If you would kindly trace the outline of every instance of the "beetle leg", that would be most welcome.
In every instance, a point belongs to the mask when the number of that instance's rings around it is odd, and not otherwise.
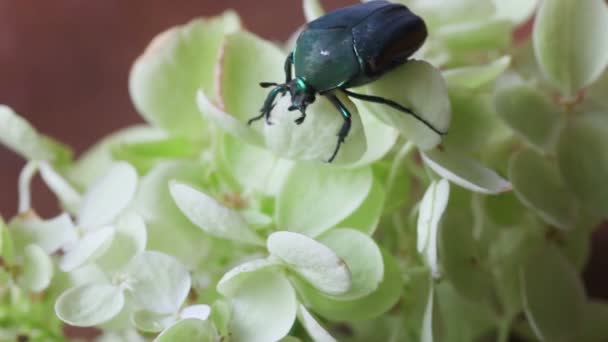
[[[303,111],[301,111],[301,116],[296,119],[295,122],[295,123],[299,125],[303,123],[306,117],[306,113]]]
[[[275,105],[274,102],[278,94],[284,92],[286,86],[280,85],[271,90],[266,99],[263,106],[260,111],[260,115],[252,118],[248,121],[248,125],[251,125],[255,121],[264,118],[267,124],[269,125],[273,124],[270,121],[270,114]]]
[[[411,115],[430,129],[440,135],[444,135],[448,132],[443,132],[434,127],[430,122],[420,116],[410,109],[390,100],[380,97],[355,93],[354,93],[346,89],[341,90],[349,96],[350,96],[360,100],[366,101],[383,104],[387,105],[395,109],[406,113]]]
[[[351,115],[347,108],[344,105],[336,96],[332,94],[333,95],[327,95],[327,97],[332,103],[340,112],[344,120],[344,122],[338,134],[338,142],[336,147],[333,153],[328,162],[332,162],[335,158],[341,146],[345,139],[348,135],[351,127]]]
[[[284,83],[289,83],[292,79],[292,72],[293,56],[293,52],[289,54],[285,61],[284,68],[285,73],[286,77],[286,82]]]

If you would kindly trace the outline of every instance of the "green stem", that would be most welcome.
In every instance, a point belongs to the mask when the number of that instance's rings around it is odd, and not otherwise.
[[[399,172],[406,162],[406,160],[409,155],[414,149],[414,144],[408,141],[402,147],[397,153],[392,164],[389,174],[387,184],[387,189],[391,189],[397,177],[398,172]]]
[[[503,319],[500,323],[498,327],[498,333],[497,342],[508,342],[510,334],[511,326],[511,320],[510,318],[508,319]]]

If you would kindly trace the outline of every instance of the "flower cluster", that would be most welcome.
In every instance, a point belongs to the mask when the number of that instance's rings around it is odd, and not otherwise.
[[[280,97],[272,112],[272,126],[261,121],[248,125],[267,95],[259,82],[283,80],[283,62],[295,44],[293,39],[283,46],[268,42],[242,28],[238,15],[230,11],[213,18],[197,19],[159,34],[133,65],[129,85],[132,100],[147,124],[127,128],[108,136],[74,161],[67,147],[40,133],[7,106],[0,106],[0,142],[27,160],[19,180],[19,214],[5,222],[0,219],[0,339],[63,340],[61,324],[99,329],[99,341],[333,341],[472,341],[494,336],[498,339],[598,341],[607,338],[608,304],[588,299],[579,275],[588,255],[590,234],[608,215],[608,187],[603,179],[608,172],[608,72],[608,7],[604,1],[402,0],[426,20],[430,38],[416,57],[373,83],[357,88],[358,93],[385,97],[410,108],[448,135],[443,138],[417,119],[384,105],[340,97],[353,115],[351,132],[333,164],[324,162],[332,155],[342,119],[324,96],[308,107],[308,119],[300,125],[294,122],[300,114],[288,110],[289,96]],[[40,218],[32,206],[30,183],[39,174],[65,210],[52,218]],[[317,0],[303,1],[308,21],[325,14]],[[516,38],[512,33],[536,14],[531,34]]]

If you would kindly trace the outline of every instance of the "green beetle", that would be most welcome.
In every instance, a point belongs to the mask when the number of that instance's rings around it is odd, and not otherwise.
[[[261,114],[249,120],[248,124],[263,118],[270,124],[270,114],[275,104],[276,97],[290,92],[292,104],[288,110],[300,110],[301,116],[294,121],[300,125],[305,119],[307,106],[315,101],[315,94],[326,96],[342,115],[344,122],[338,134],[338,142],[332,155],[328,161],[333,161],[350,130],[351,124],[351,114],[334,93],[339,90],[356,99],[384,104],[413,116],[437,134],[444,134],[423,118],[408,108],[390,100],[379,97],[355,93],[347,89],[372,82],[391,70],[407,62],[409,57],[424,43],[427,35],[426,25],[422,19],[410,11],[406,6],[381,0],[351,6],[336,10],[309,23],[299,36],[294,50],[287,58],[284,66],[286,78],[285,83],[261,82],[262,87],[274,87],[268,95],[261,110]],[[295,78],[292,77],[292,64],[295,68]]]

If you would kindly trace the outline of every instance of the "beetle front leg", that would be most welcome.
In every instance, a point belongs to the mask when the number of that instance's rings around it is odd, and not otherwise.
[[[283,93],[287,90],[285,85],[281,85],[274,88],[268,95],[260,112],[261,114],[257,116],[252,118],[248,121],[248,125],[251,125],[253,122],[263,118],[265,118],[267,124],[271,125],[270,118],[270,114],[275,105],[274,102],[276,97],[279,93]]]
[[[285,61],[284,68],[286,79],[285,83],[287,84],[288,83],[292,80],[292,74],[293,56],[293,52],[289,54]]]
[[[341,101],[334,95],[327,95],[327,97],[332,103],[340,112],[344,120],[344,122],[338,134],[338,142],[336,147],[333,153],[328,162],[332,162],[335,158],[340,148],[342,143],[344,142],[350,131],[351,125],[351,114]]]

